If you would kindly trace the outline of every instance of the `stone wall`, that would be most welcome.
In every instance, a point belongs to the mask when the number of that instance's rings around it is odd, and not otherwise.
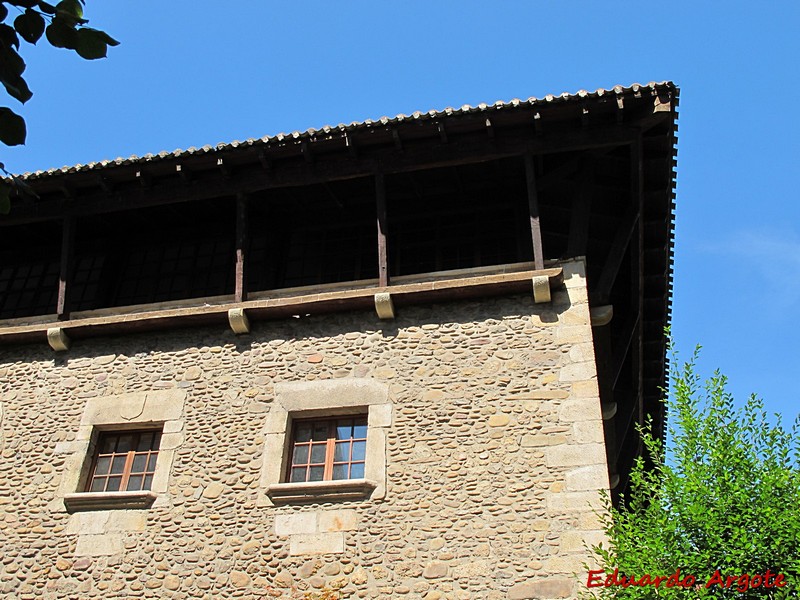
[[[522,296],[403,308],[395,321],[379,321],[373,313],[347,313],[255,323],[252,334],[235,339],[229,331],[207,328],[78,341],[68,353],[55,354],[44,345],[0,349],[0,596],[7,598],[225,598],[290,597],[292,590],[336,589],[347,598],[564,598],[578,595],[589,555],[584,545],[603,539],[593,507],[600,507],[599,490],[608,486],[589,314],[581,262],[565,263],[565,283],[554,289],[553,303],[541,306]],[[385,490],[372,499],[274,506],[263,500],[270,414],[279,385],[342,379],[365,380],[384,386],[391,409],[382,409]],[[122,420],[158,410],[169,410],[170,457],[165,485],[151,509],[66,512],[62,497],[72,492],[88,446],[86,432],[98,403],[116,406]]]

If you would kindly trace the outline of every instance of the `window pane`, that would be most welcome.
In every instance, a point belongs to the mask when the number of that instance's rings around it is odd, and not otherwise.
[[[345,421],[341,421],[337,424],[337,428],[336,439],[341,440],[346,440],[352,438],[352,428],[350,419]]]
[[[302,482],[306,481],[306,470],[305,466],[300,468],[293,468],[291,472],[291,482]]]
[[[296,445],[294,451],[292,464],[306,464],[308,461],[309,449],[309,445]]]
[[[316,443],[312,445],[311,458],[311,463],[324,463],[326,454],[326,443],[316,444]]]
[[[128,479],[127,490],[130,491],[138,491],[142,489],[143,475],[133,475]]]
[[[365,460],[366,443],[364,440],[359,442],[353,442],[352,461],[361,461]]]
[[[157,453],[153,453],[149,456],[147,472],[153,472],[155,471],[155,467],[158,454]]]
[[[119,453],[127,452],[132,449],[133,441],[133,435],[130,434],[120,435],[116,451]]]
[[[364,478],[364,463],[356,463],[351,465],[350,478],[353,479],[359,479]]]
[[[103,475],[108,474],[111,461],[111,457],[99,457],[96,464],[95,475]]]
[[[335,445],[334,462],[345,462],[350,460],[349,453],[350,455],[350,442],[337,442]]]
[[[348,464],[342,464],[340,465],[334,465],[332,479],[337,480],[347,479],[348,478],[347,474],[348,470]]]
[[[328,422],[314,422],[314,428],[313,439],[316,441],[327,440],[329,433],[329,427]]]
[[[117,439],[117,436],[104,436],[101,441],[99,453],[102,454],[108,454],[114,452],[115,447]]]
[[[309,472],[309,476],[308,481],[322,481],[324,473],[324,467],[321,466],[317,467],[310,467]]]
[[[126,461],[127,455],[123,455],[121,456],[114,456],[112,464],[111,473],[115,474],[119,474],[123,473],[124,467]]]
[[[307,423],[301,423],[297,425],[295,441],[300,442],[306,442],[311,440],[311,424]]]
[[[106,479],[104,478],[95,478],[92,482],[91,486],[90,491],[95,492],[99,492],[103,491]]]
[[[137,451],[141,452],[146,451],[152,449],[153,432],[139,434],[141,435],[137,447]]]
[[[355,426],[354,431],[353,438],[360,438],[365,439],[367,436],[367,424],[363,423]]]
[[[119,491],[121,482],[121,477],[110,477],[107,484],[106,491]]]
[[[147,460],[147,454],[135,454],[131,470],[132,473],[140,473],[145,471]]]
[[[152,483],[153,475],[146,475],[144,479],[144,484],[142,488],[144,490],[150,490],[151,488]]]

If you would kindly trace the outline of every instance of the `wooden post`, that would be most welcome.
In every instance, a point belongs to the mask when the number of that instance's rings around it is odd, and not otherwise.
[[[236,254],[235,277],[235,287],[234,302],[244,302],[247,298],[247,286],[245,257],[247,238],[247,206],[248,200],[247,195],[243,193],[238,193],[236,203]]]
[[[591,156],[587,155],[584,159],[580,172],[580,180],[579,189],[573,198],[568,243],[567,255],[571,257],[585,256],[587,251],[593,183],[593,174],[594,166]]]
[[[378,243],[378,267],[379,287],[385,287],[389,285],[389,278],[387,252],[387,227],[386,204],[386,194],[384,176],[381,172],[375,175],[376,193],[377,227]]]
[[[643,342],[644,324],[644,209],[642,138],[641,131],[630,147],[631,157],[631,189],[632,201],[637,207],[639,216],[635,236],[636,243],[635,264],[636,269],[634,273],[636,294],[634,299],[639,318],[635,350],[633,357],[637,371],[634,377],[636,385],[637,405],[635,409],[637,423],[641,426],[645,425],[644,404],[644,346]],[[643,452],[643,444],[640,436],[638,441],[637,456],[641,456]]]
[[[533,249],[535,270],[544,270],[544,260],[538,201],[538,195],[536,185],[535,167],[532,153],[526,153],[524,157],[525,165],[529,211]]]
[[[62,237],[60,269],[58,289],[57,308],[57,317],[60,321],[69,319],[69,314],[70,310],[68,297],[72,275],[75,227],[75,218],[71,216],[67,216],[63,218],[62,227]]]

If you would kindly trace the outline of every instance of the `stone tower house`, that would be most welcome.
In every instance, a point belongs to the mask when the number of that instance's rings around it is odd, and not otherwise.
[[[678,90],[669,82],[406,115],[221,145],[76,166],[24,175],[37,196],[14,198],[10,214],[0,219],[0,598],[282,598],[301,597],[467,599],[575,598],[581,591],[590,546],[603,538],[597,514],[603,489],[618,497],[640,446],[633,426],[652,414],[659,432],[664,426],[659,390],[665,379],[665,327],[670,314],[673,191]]]

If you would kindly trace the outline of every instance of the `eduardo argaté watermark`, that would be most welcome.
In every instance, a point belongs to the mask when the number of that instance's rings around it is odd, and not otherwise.
[[[634,575],[627,576],[619,574],[619,569],[607,573],[603,570],[589,570],[586,586],[590,588],[605,587],[652,587],[679,588],[690,589],[700,587],[710,588],[716,586],[723,588],[730,588],[742,592],[757,588],[784,588],[787,584],[784,574],[774,573],[767,568],[766,573],[750,574],[746,573],[725,576],[718,569],[705,581],[698,582],[697,577],[691,574],[682,574],[680,569],[667,576],[653,576],[647,573],[638,578]]]

